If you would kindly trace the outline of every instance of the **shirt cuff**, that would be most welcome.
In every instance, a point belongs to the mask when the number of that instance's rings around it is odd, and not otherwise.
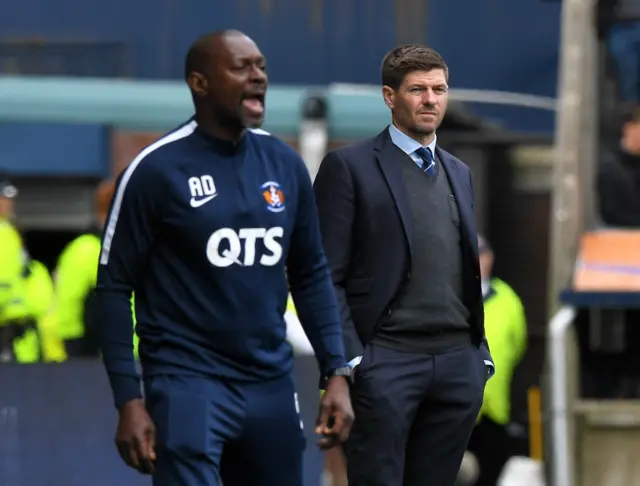
[[[493,362],[489,360],[484,360],[484,363],[486,367],[487,365],[489,376],[490,379],[495,373],[495,366]]]
[[[348,362],[348,366],[352,368],[352,369],[359,365],[362,360],[362,356],[357,356],[357,357]]]
[[[134,399],[143,398],[140,379],[132,376],[112,374],[109,378],[111,383],[114,397],[115,407],[119,410],[124,403]]]

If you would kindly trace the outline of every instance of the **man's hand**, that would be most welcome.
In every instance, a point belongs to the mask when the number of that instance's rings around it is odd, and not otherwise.
[[[120,410],[120,416],[115,441],[120,455],[126,464],[144,474],[153,474],[155,467],[155,437],[156,431],[153,423],[146,410],[143,400],[137,399],[125,403]]]
[[[321,437],[318,442],[319,447],[324,450],[330,449],[347,440],[354,420],[354,415],[351,404],[349,393],[349,385],[346,377],[342,376],[335,376],[328,380],[326,391],[323,396],[320,402],[320,408],[315,430],[315,433]]]

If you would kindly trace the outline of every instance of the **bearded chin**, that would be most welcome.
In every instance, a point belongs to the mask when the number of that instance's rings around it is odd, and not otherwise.
[[[254,119],[250,120],[243,119],[242,122],[244,128],[251,129],[256,129],[261,127],[263,123],[264,119],[262,118],[258,120]]]
[[[413,132],[417,135],[430,135],[434,133],[435,132],[435,128],[420,126],[422,125],[417,125],[413,127]]]
[[[240,106],[237,113],[237,118],[236,122],[239,123],[242,128],[251,129],[255,129],[259,128],[263,125],[264,121],[264,115],[258,119],[247,117],[244,115],[242,106]]]

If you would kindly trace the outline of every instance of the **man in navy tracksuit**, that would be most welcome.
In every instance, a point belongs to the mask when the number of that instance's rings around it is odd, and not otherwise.
[[[316,353],[326,385],[316,430],[321,448],[333,447],[346,439],[353,420],[338,311],[321,242],[311,183],[303,161],[288,145],[258,128],[262,122],[267,81],[264,59],[254,42],[238,31],[228,31],[203,36],[194,43],[186,58],[186,77],[195,105],[195,117],[142,151],[120,177],[103,238],[95,300],[105,364],[120,417],[116,438],[120,454],[131,467],[153,475],[155,486],[184,485],[301,486],[304,440],[292,378],[292,349],[286,341],[284,317],[289,285],[302,323]],[[143,402],[132,350],[130,296],[134,291],[140,359],[143,370],[145,396]]]

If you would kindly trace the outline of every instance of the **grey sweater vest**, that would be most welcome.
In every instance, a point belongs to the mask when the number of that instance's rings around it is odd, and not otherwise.
[[[438,159],[435,179],[430,179],[407,155],[401,169],[412,211],[412,258],[410,272],[410,279],[392,305],[392,313],[382,321],[373,342],[379,345],[403,351],[414,351],[430,353],[441,353],[461,348],[470,342],[469,311],[463,303],[462,258],[460,219],[456,201],[453,195],[447,175]]]

